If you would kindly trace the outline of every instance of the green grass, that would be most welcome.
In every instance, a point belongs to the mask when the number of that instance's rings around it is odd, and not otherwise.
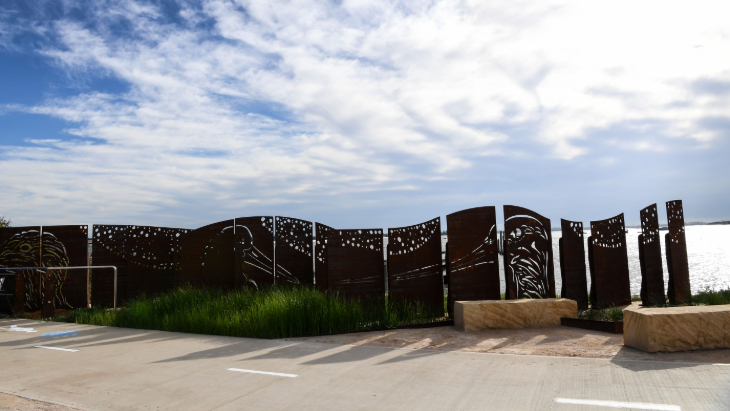
[[[578,314],[578,318],[584,319],[600,321],[617,322],[623,321],[623,310],[616,308],[608,308],[610,309],[596,310],[592,309],[588,310],[580,310]]]
[[[348,301],[336,295],[328,295],[306,287],[270,287],[258,291],[246,289],[230,291],[182,287],[154,298],[142,297],[132,301],[125,307],[117,311],[98,308],[85,308],[72,311],[68,317],[52,320],[86,324],[218,335],[259,338],[282,338],[333,334],[389,328],[405,325],[443,320],[424,309],[420,304],[415,305],[388,303],[367,306],[355,301]]]
[[[691,297],[691,301],[692,305],[723,305],[730,304],[730,289],[715,291],[709,289],[697,293]]]

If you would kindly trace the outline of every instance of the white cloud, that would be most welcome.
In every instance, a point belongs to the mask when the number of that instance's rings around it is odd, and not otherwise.
[[[12,201],[30,199],[40,206],[63,202],[58,213],[106,217],[119,213],[131,216],[158,213],[204,197],[232,206],[300,201],[306,195],[417,188],[421,181],[454,177],[483,159],[519,155],[570,159],[591,154],[592,144],[611,144],[627,150],[671,150],[671,139],[694,139],[699,146],[710,147],[720,132],[701,126],[704,118],[730,116],[730,94],[693,94],[691,85],[697,80],[730,81],[730,33],[725,20],[730,10],[725,2],[697,1],[690,8],[681,3],[621,1],[371,2],[345,1],[340,5],[317,1],[281,2],[209,0],[200,8],[183,6],[178,23],[169,22],[157,7],[128,0],[90,10],[94,25],[68,19],[32,21],[35,32],[54,37],[39,50],[71,75],[102,73],[124,80],[131,88],[120,96],[93,92],[49,100],[37,106],[8,109],[52,116],[79,123],[67,132],[80,138],[103,139],[103,145],[79,140],[42,142],[32,147],[6,147],[2,166],[20,170],[0,185]],[[661,122],[664,134],[643,142],[595,141],[594,131],[627,124],[640,128],[642,122]],[[9,50],[14,29],[0,23],[1,43]],[[77,201],[75,194],[92,190],[94,199]],[[523,127],[528,136],[508,132]]]

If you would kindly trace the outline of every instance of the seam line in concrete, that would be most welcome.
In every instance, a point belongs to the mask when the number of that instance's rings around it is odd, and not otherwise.
[[[24,394],[12,391],[0,389],[0,393],[2,393],[22,398],[29,400],[42,402],[50,404],[58,405],[83,411],[99,411],[99,410],[74,404],[55,401],[46,399],[41,397],[37,397]]]

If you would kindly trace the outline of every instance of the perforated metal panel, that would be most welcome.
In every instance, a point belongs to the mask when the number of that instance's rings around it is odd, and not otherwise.
[[[403,301],[413,304],[420,301],[426,308],[438,315],[443,315],[443,283],[441,249],[440,230],[440,217],[420,224],[399,228],[392,228],[388,230],[388,292],[390,301],[397,302]]]
[[[334,230],[333,228],[323,224],[315,223],[316,238],[315,249],[315,270],[316,286],[318,290],[325,291],[328,289],[327,260],[327,248],[328,238]]]
[[[313,247],[313,226],[311,222],[293,218],[276,216],[276,268],[277,283],[284,283],[310,285],[314,284]]]
[[[629,272],[626,246],[624,216],[621,214],[608,219],[597,221],[591,221],[591,230],[593,242],[592,248],[593,254],[595,293],[596,298],[592,303],[594,308],[606,308],[631,304]]]
[[[683,211],[683,205],[681,200],[666,202],[667,215],[669,232],[665,235],[667,263],[669,273],[668,294],[669,299],[672,304],[685,304],[691,301],[690,283],[687,254],[685,232],[685,227]]]
[[[642,306],[664,305],[665,301],[662,260],[658,216],[656,203],[640,210],[641,227],[642,232],[638,240],[640,263],[642,278],[640,295],[642,299]]]
[[[588,309],[588,301],[587,276],[586,269],[584,239],[583,223],[561,219],[561,224],[562,236],[559,242],[561,274],[562,274],[562,282],[561,297],[571,299],[576,301],[580,309]]]
[[[326,248],[327,256],[328,291],[350,299],[356,299],[367,303],[378,304],[383,302],[385,295],[385,277],[383,261],[383,233],[381,229],[355,229],[351,230],[333,230],[329,236]]]
[[[488,206],[468,209],[447,215],[448,250],[447,259],[449,278],[449,313],[453,313],[453,302],[458,301],[501,300],[500,289],[497,234],[495,206]]]
[[[127,262],[125,245],[129,226],[123,225],[98,225],[93,225],[92,248],[93,264],[98,266],[103,265],[109,265],[116,266],[118,277],[117,281],[118,287],[117,296],[118,302],[127,301]],[[114,303],[114,278],[113,271],[108,269],[91,269],[91,276],[92,289],[91,294],[91,303],[93,307],[111,307]]]
[[[509,205],[504,205],[505,228],[504,251],[504,266],[507,288],[506,299],[532,298],[555,298],[555,293],[552,242],[550,220],[528,209]]]

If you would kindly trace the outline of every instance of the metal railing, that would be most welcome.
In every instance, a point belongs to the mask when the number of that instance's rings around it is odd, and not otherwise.
[[[116,266],[74,266],[72,267],[0,267],[0,270],[5,270],[9,271],[18,270],[38,270],[42,271],[55,270],[87,269],[97,269],[112,268],[114,272],[114,290],[113,307],[116,312],[117,306],[117,270]]]

